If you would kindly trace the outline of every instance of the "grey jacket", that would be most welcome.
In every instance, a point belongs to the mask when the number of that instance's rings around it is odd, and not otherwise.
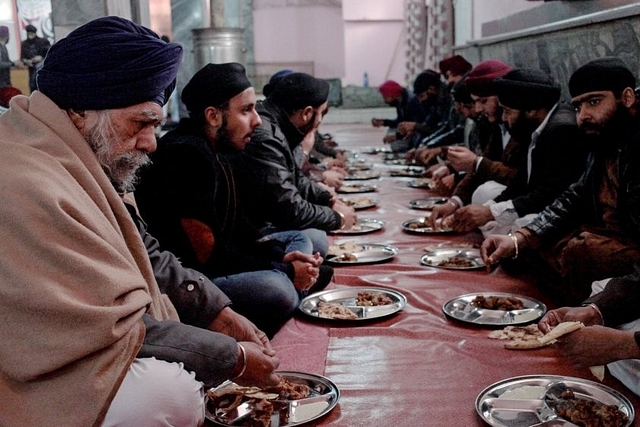
[[[246,211],[254,223],[260,227],[272,226],[284,230],[314,228],[325,230],[339,229],[342,219],[330,206],[331,194],[321,188],[302,173],[295,153],[304,136],[299,130],[294,127],[286,113],[280,108],[267,100],[257,105],[257,110],[262,120],[262,125],[255,130],[250,142],[243,151],[239,165],[233,172],[241,184],[242,200],[246,207]]]
[[[158,321],[149,315],[144,315],[146,330],[146,336],[137,357],[152,357],[169,362],[183,362],[185,370],[195,372],[196,378],[207,386],[214,386],[229,378],[237,360],[238,349],[236,341],[231,337],[205,329],[223,309],[232,302],[211,282],[202,274],[194,270],[183,267],[180,262],[172,253],[161,250],[158,241],[147,233],[145,223],[137,214],[134,207],[126,205],[140,232],[149,256],[157,283],[162,293],[168,296],[179,314],[181,321]]]

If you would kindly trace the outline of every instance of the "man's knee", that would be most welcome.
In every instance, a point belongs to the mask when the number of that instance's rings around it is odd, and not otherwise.
[[[134,425],[141,427],[176,426],[200,426],[204,419],[204,403],[202,383],[196,380],[194,374],[186,371],[181,363],[175,363],[167,362],[153,358],[135,359],[130,368],[107,413],[103,427]]]

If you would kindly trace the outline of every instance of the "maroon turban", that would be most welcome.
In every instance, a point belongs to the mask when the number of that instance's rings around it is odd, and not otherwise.
[[[390,98],[399,96],[402,92],[402,86],[396,82],[391,80],[387,80],[383,84],[379,86],[379,92],[385,97]]]
[[[479,63],[472,69],[465,80],[468,89],[471,94],[481,97],[496,95],[495,89],[492,84],[494,80],[504,75],[512,69],[510,66],[498,60],[490,59]]]
[[[1,88],[0,89],[0,106],[7,108],[9,107],[9,102],[14,96],[22,94],[21,90],[15,87],[11,86],[6,86]]]
[[[447,70],[452,74],[457,76],[461,76],[467,73],[472,69],[472,65],[460,55],[456,55],[444,59],[439,62],[439,67],[441,75],[446,75]]]

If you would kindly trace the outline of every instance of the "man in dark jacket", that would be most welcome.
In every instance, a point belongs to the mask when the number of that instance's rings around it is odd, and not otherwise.
[[[262,120],[262,124],[256,128],[250,142],[241,155],[242,168],[237,170],[237,179],[242,182],[242,197],[246,202],[248,212],[253,222],[269,230],[305,230],[316,233],[312,238],[315,250],[324,255],[328,249],[327,231],[352,227],[356,220],[355,211],[321,188],[302,174],[297,158],[300,145],[307,134],[313,137],[327,110],[328,83],[303,73],[293,73],[279,80],[269,97],[256,108]]]
[[[28,67],[29,77],[29,86],[31,93],[37,89],[36,82],[36,74],[38,69],[42,66],[42,62],[48,51],[51,45],[48,39],[37,36],[37,30],[35,26],[31,25],[27,25],[25,29],[27,34],[27,38],[21,42],[21,61]]]
[[[312,255],[312,241],[298,230],[265,235],[248,221],[239,197],[233,171],[233,164],[261,121],[255,110],[255,93],[246,76],[244,67],[239,63],[207,64],[193,76],[182,92],[182,99],[191,116],[182,120],[178,126],[160,139],[157,151],[152,155],[153,165],[145,171],[136,190],[136,199],[143,218],[148,222],[151,233],[161,241],[164,247],[179,256],[184,264],[207,274],[232,300],[237,311],[249,318],[271,337],[291,315],[312,285],[316,284],[322,259],[319,254]],[[331,277],[331,267],[323,267],[324,273],[318,285],[326,286]]]
[[[586,298],[592,281],[631,273],[633,264],[640,256],[640,173],[636,117],[635,78],[622,61],[616,58],[602,58],[587,63],[572,74],[569,84],[573,104],[577,111],[577,121],[591,145],[585,171],[581,178],[540,213],[534,220],[510,236],[491,236],[484,241],[482,249],[485,260],[491,263],[502,257],[517,256],[523,248],[541,249],[538,256],[532,253],[531,262],[542,259],[537,272],[546,272],[545,282],[549,284],[549,292],[563,302],[574,304]]]
[[[581,141],[574,109],[565,103],[559,103],[560,89],[547,74],[535,69],[515,69],[494,81],[499,102],[503,109],[502,119],[510,133],[523,147],[528,147],[528,154],[512,182],[507,186],[491,182],[483,184],[478,191],[487,186],[499,187],[504,189],[497,197],[483,204],[472,204],[461,208],[454,214],[456,231],[469,231],[480,227],[484,235],[509,233],[525,216],[536,214],[553,201],[561,192],[578,179],[584,169],[586,154]]]

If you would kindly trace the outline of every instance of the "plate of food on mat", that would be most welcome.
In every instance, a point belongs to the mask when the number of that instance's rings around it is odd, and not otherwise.
[[[227,381],[216,387],[207,390],[205,397],[205,417],[216,425],[227,426],[273,427],[298,426],[315,420],[329,413],[338,403],[341,394],[335,383],[325,377],[319,375],[290,371],[276,371],[281,380],[277,386],[265,388],[240,386],[232,381]]]
[[[420,210],[431,210],[437,206],[442,205],[446,203],[450,200],[448,197],[429,197],[425,198],[415,199],[409,202],[409,207],[413,209]]]
[[[379,220],[375,219],[366,218],[358,219],[355,225],[348,229],[343,229],[333,230],[329,232],[332,234],[338,234],[355,235],[366,234],[382,230],[385,224],[384,221]]]
[[[371,208],[377,206],[378,203],[376,199],[370,197],[364,196],[356,196],[354,197],[340,197],[339,200],[343,203],[354,208],[356,210],[361,210]]]
[[[406,304],[406,298],[402,293],[388,289],[372,287],[346,287],[348,288],[332,289],[310,295],[303,299],[299,307],[300,311],[314,318],[337,321],[364,321],[389,316],[403,309]]]
[[[442,309],[445,315],[455,320],[478,325],[493,326],[505,326],[524,325],[537,321],[546,313],[547,309],[545,304],[531,297],[510,293],[488,292],[463,294],[450,300],[443,304]],[[536,331],[518,331],[525,335],[532,335],[528,332]]]
[[[389,175],[395,177],[421,177],[424,172],[424,167],[414,167],[408,166],[408,167],[397,169],[393,169],[389,171]]]
[[[344,184],[337,188],[337,193],[343,193],[341,194],[352,193],[360,193],[375,192],[377,188],[375,185],[366,184],[362,183],[347,183],[349,184]]]
[[[633,405],[623,394],[603,384],[581,378],[553,375],[527,375],[502,380],[487,387],[477,396],[475,404],[477,413],[489,425],[497,427],[521,427],[546,426],[550,427],[589,426],[627,427],[632,425],[635,415]]]
[[[370,170],[356,170],[350,172],[345,176],[344,180],[363,180],[376,179],[380,177],[380,173],[376,171]]]
[[[434,185],[433,182],[432,178],[422,177],[418,178],[416,178],[408,182],[408,186],[413,188],[417,188],[432,189]]]
[[[361,150],[362,155],[363,154],[383,154],[392,153],[392,152],[391,148],[387,147],[366,147]]]
[[[425,266],[455,270],[471,270],[485,268],[490,271],[490,266],[487,266],[481,257],[479,248],[462,247],[458,248],[444,248],[426,252],[420,259],[420,263]]]
[[[395,246],[382,244],[360,243],[353,241],[347,241],[339,244],[330,245],[328,251],[325,261],[331,264],[338,265],[353,265],[379,263],[390,260],[398,254],[398,250]]]
[[[435,234],[450,233],[454,232],[454,229],[447,225],[442,225],[436,229],[432,227],[429,219],[429,215],[419,218],[406,221],[402,223],[402,230],[408,233],[415,234]]]

